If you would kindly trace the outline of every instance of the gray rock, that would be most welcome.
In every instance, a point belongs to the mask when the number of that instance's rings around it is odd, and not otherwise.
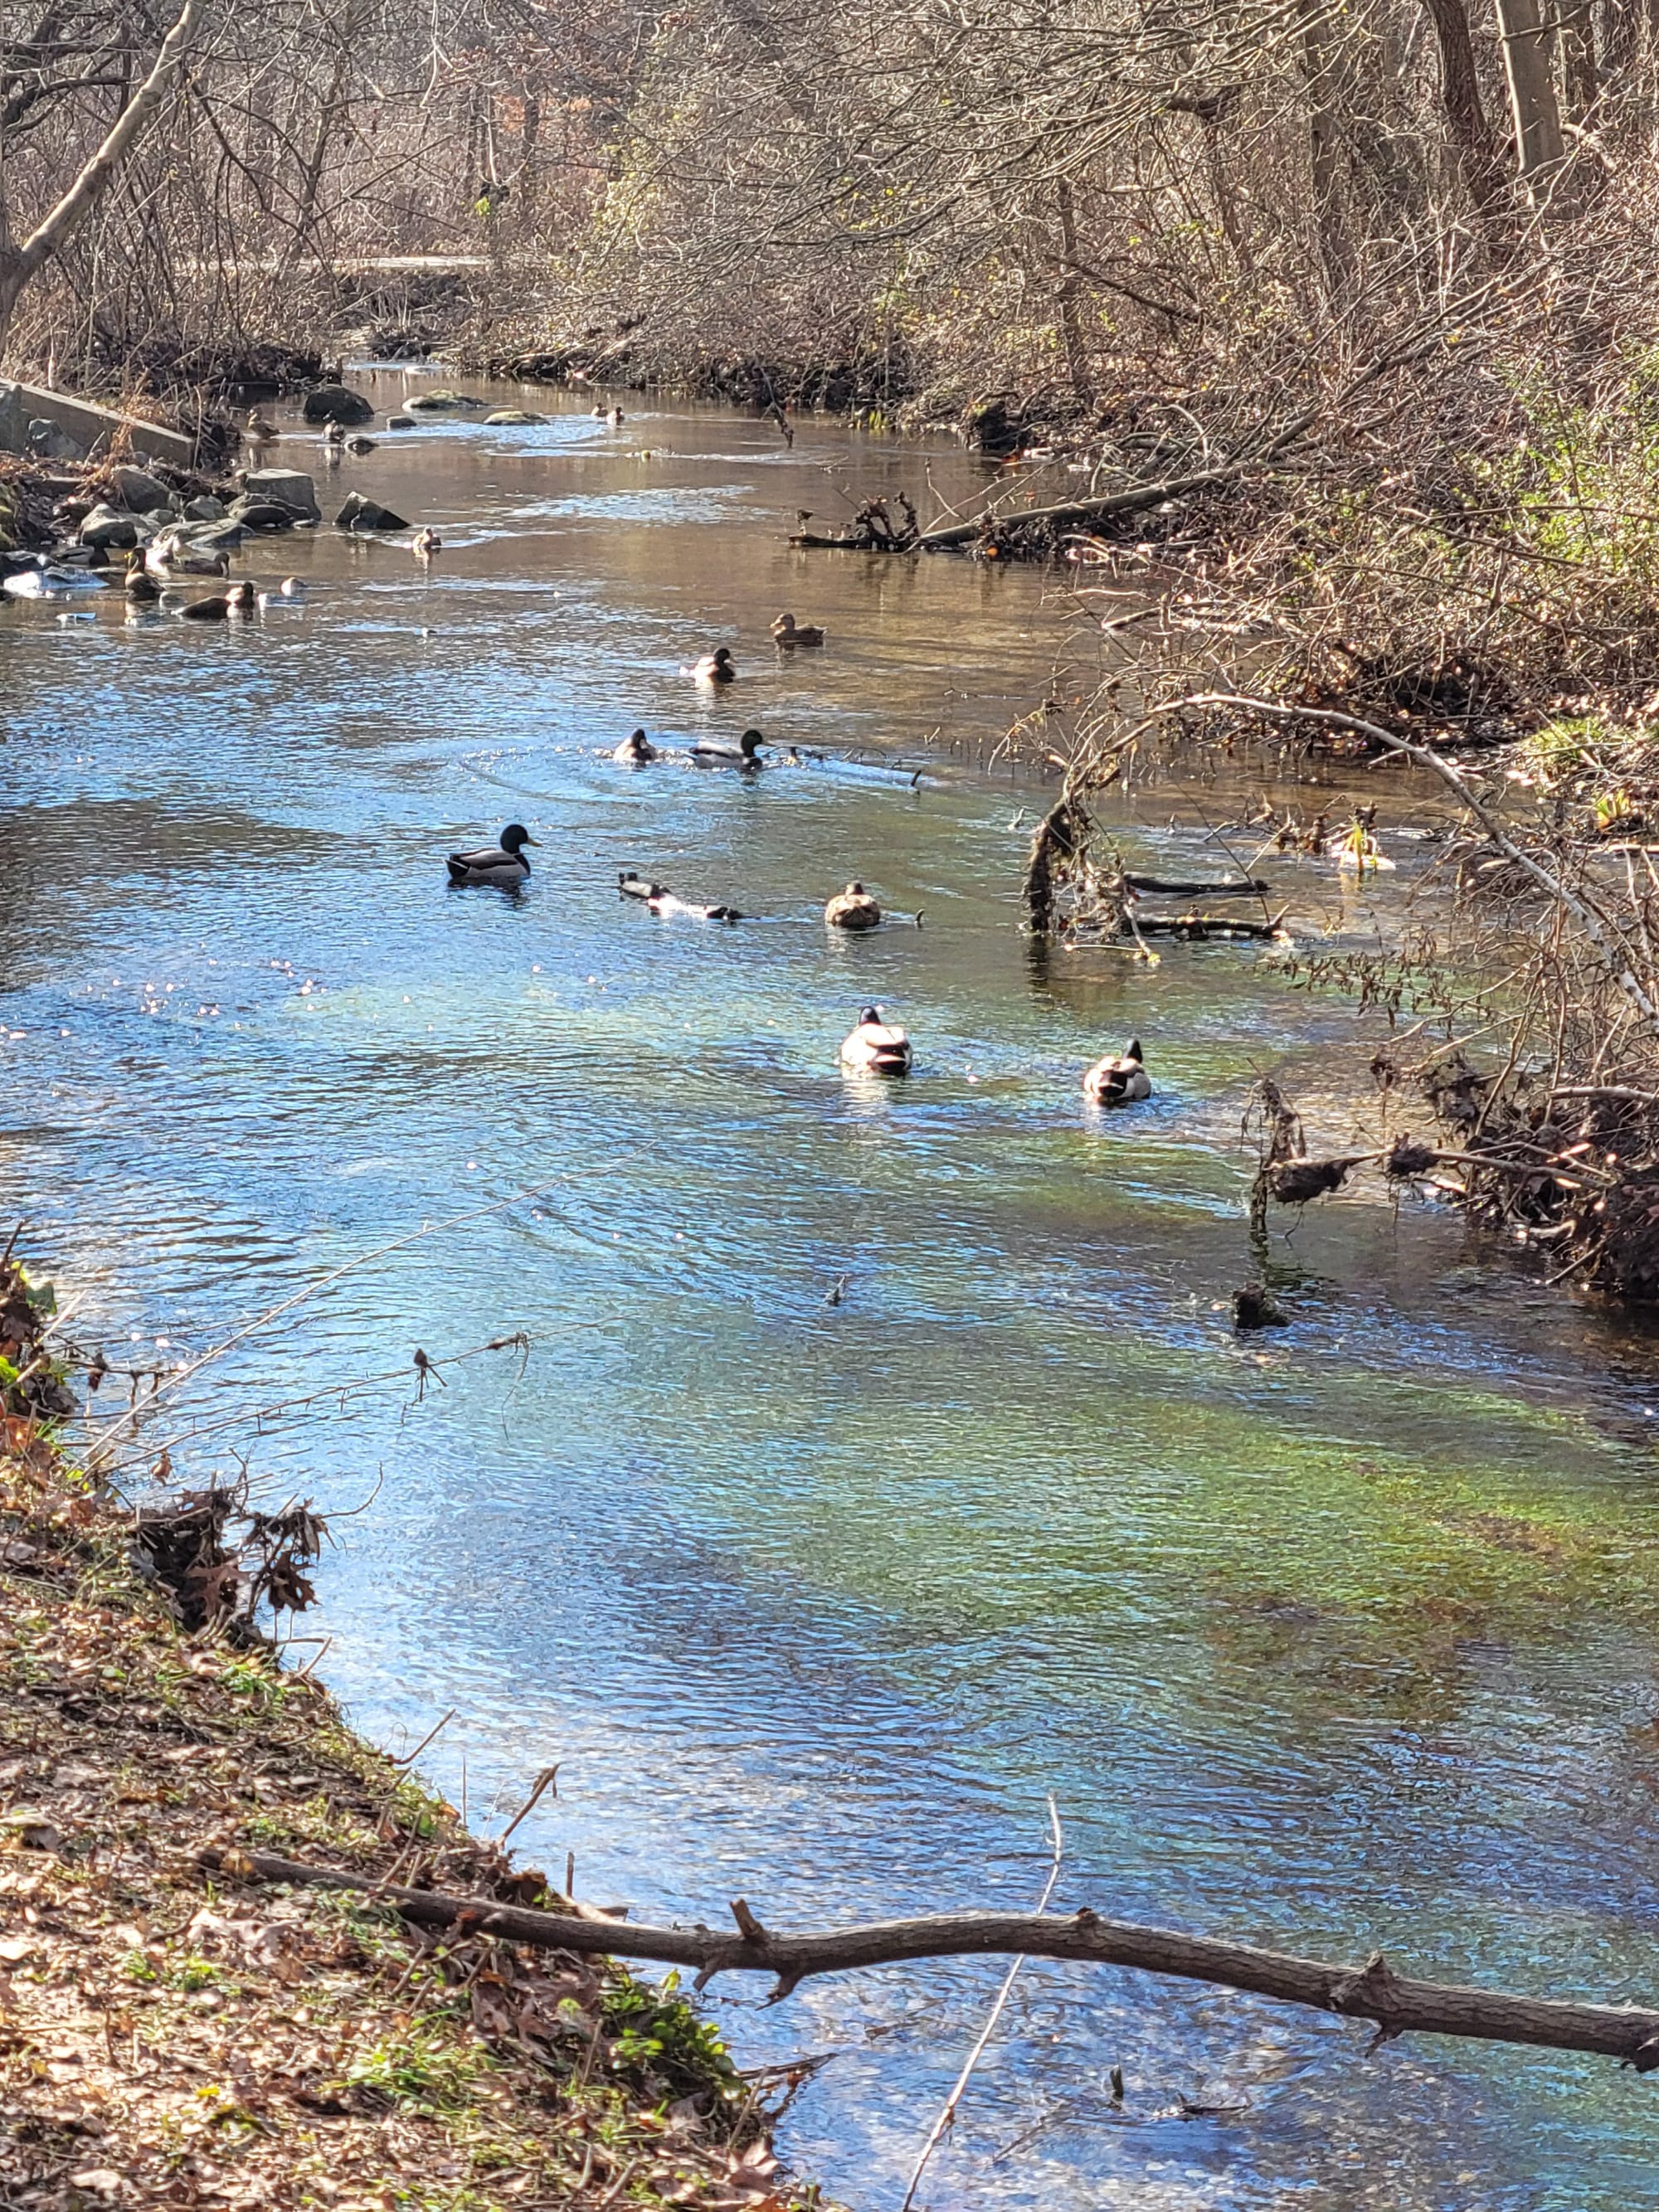
[[[264,533],[293,529],[299,519],[293,509],[282,501],[244,495],[233,501],[228,511],[228,519],[252,532]]]
[[[28,422],[26,434],[27,452],[36,458],[76,460],[87,459],[87,449],[54,422],[44,417],[34,417]]]
[[[225,504],[214,495],[204,494],[189,501],[181,510],[185,520],[208,522],[222,520],[228,512]]]
[[[153,529],[161,529],[167,526],[177,518],[172,507],[163,505],[148,511],[140,518],[143,522]]]
[[[489,414],[485,418],[485,426],[523,426],[540,424],[546,419],[539,414],[518,409],[501,409]]]
[[[246,499],[275,501],[289,508],[295,516],[313,521],[321,520],[321,511],[316,494],[313,478],[307,472],[274,468],[244,471],[239,478]]]
[[[130,550],[138,543],[138,528],[134,518],[104,502],[94,507],[80,524],[77,534],[81,544],[89,547]]]
[[[441,413],[453,411],[460,404],[456,395],[443,392],[435,392],[417,396],[404,401],[405,409],[410,414]]]
[[[312,388],[306,395],[303,404],[304,419],[310,422],[337,422],[349,425],[373,420],[374,410],[368,398],[340,384],[325,384]]]
[[[185,534],[188,544],[193,548],[213,552],[232,550],[241,544],[252,532],[239,520],[228,517],[221,522],[191,526]]]
[[[128,464],[114,464],[106,471],[116,496],[124,508],[139,514],[168,507],[171,496],[167,486],[148,471]]]
[[[389,509],[355,492],[349,495],[335,519],[335,526],[340,529],[360,532],[402,532],[412,527],[409,522]]]
[[[416,427],[416,422],[412,416],[402,414],[389,416],[386,426],[388,429],[404,429]]]

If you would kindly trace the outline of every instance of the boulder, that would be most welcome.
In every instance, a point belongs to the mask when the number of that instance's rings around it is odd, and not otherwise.
[[[27,453],[34,458],[81,461],[87,458],[88,449],[54,422],[44,417],[34,417],[28,422],[26,434]]]
[[[171,495],[167,487],[148,471],[128,464],[112,464],[106,472],[112,488],[112,498],[126,509],[139,514],[168,507]]]
[[[233,501],[228,511],[228,519],[252,532],[270,532],[293,529],[298,518],[293,509],[283,502],[244,495]]]
[[[106,550],[112,548],[131,550],[138,543],[137,524],[131,514],[124,514],[105,502],[93,507],[80,524],[76,536],[82,545]]]
[[[518,409],[501,409],[490,413],[485,418],[485,426],[523,426],[540,424],[546,419],[539,414]]]
[[[457,395],[443,392],[433,392],[407,399],[404,404],[410,414],[447,412],[454,410],[459,404]]]
[[[408,521],[379,503],[355,492],[349,495],[335,519],[335,527],[341,529],[359,532],[403,532],[412,526]]]
[[[416,427],[416,420],[410,416],[398,414],[389,416],[386,426],[388,429],[404,429]]]
[[[214,495],[204,494],[188,502],[182,509],[184,518],[190,520],[210,522],[224,519],[227,510],[225,504]]]
[[[228,517],[222,521],[198,526],[193,525],[182,535],[191,548],[211,552],[228,551],[240,544],[250,534],[250,530],[240,520]]]
[[[315,521],[321,520],[321,510],[317,498],[313,479],[308,473],[289,470],[274,468],[244,471],[240,479],[245,496],[251,500],[274,501],[286,507],[298,518]]]
[[[337,422],[345,424],[361,423],[373,419],[374,410],[368,398],[340,384],[324,384],[313,387],[307,392],[303,404],[304,418],[310,422]]]

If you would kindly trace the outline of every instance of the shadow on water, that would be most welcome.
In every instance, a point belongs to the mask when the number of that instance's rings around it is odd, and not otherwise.
[[[1170,947],[1159,966],[1028,948],[1012,902],[1035,794],[970,765],[1054,681],[1065,624],[1034,574],[793,553],[781,539],[799,507],[833,520],[854,487],[974,493],[978,465],[804,424],[793,455],[750,420],[641,406],[617,434],[543,393],[544,428],[422,427],[332,475],[444,532],[438,561],[323,532],[258,548],[254,571],[307,577],[305,611],[228,635],[0,613],[8,810],[0,817],[6,1118],[0,1196],[91,1298],[87,1332],[155,1364],[408,1226],[534,1190],[489,1218],[378,1261],[216,1376],[200,1413],[527,1328],[529,1370],[458,1368],[414,1410],[382,1398],[241,1442],[262,1486],[347,1504],[386,1479],[326,1579],[327,1673],[365,1726],[413,1741],[455,1704],[429,1769],[483,1827],[555,1756],[565,1796],[535,1815],[538,1852],[575,1850],[584,1893],[716,1920],[737,1893],[784,1922],[1026,1899],[1041,1884],[1050,1789],[1069,1844],[1058,1901],[1355,1957],[1381,1942],[1424,1972],[1615,1999],[1659,1985],[1649,1925],[1659,1772],[1652,1342],[1475,1260],[1455,1222],[1358,1200],[1311,1213],[1268,1255],[1289,1329],[1236,1340],[1229,1297],[1250,1272],[1237,1121],[1254,1070],[1273,1066],[1340,1130],[1376,1040],[1248,949]],[[1651,2090],[1590,2062],[1419,2043],[1364,2056],[1363,2031],[1218,1993],[1034,1966],[929,2185],[937,2205],[1613,2209],[1650,2196]],[[999,1972],[965,1964],[811,1988],[779,2011],[716,1990],[745,2057],[839,2050],[793,2109],[791,2151],[857,2205],[891,2203]],[[837,760],[750,778],[605,757],[636,721],[678,743],[754,725]],[[522,896],[448,891],[442,858],[518,817],[541,842]],[[889,1089],[843,1082],[836,1043],[868,999],[912,1030],[916,1073]],[[1146,1039],[1158,1095],[1134,1115],[1092,1115],[1077,1089],[1082,1066],[1134,1033]],[[832,941],[816,918],[823,896],[856,874],[926,927]],[[732,929],[659,921],[615,889],[623,867],[764,919]],[[1195,834],[1155,791],[1125,802],[1124,836],[1149,865],[1194,864]],[[1272,864],[1318,927],[1364,927],[1312,863]],[[730,698],[701,696],[678,666],[724,640],[744,672]],[[830,629],[825,653],[780,659],[765,629],[783,606]],[[918,787],[876,763],[918,761],[930,731],[953,745]]]

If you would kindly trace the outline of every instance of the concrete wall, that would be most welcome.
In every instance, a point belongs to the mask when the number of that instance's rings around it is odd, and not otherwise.
[[[156,425],[100,407],[89,401],[11,381],[0,381],[0,448],[19,453],[29,451],[28,428],[32,420],[49,421],[88,457],[104,452],[125,429],[134,454],[189,467],[194,459],[192,440]]]

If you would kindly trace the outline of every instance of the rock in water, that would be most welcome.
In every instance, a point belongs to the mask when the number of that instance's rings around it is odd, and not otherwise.
[[[411,526],[407,520],[379,503],[355,492],[349,495],[335,518],[335,527],[348,531],[397,532],[410,529]]]
[[[292,529],[298,519],[294,510],[281,501],[244,495],[232,502],[228,517],[251,531],[264,532]]]
[[[319,522],[322,516],[312,476],[301,471],[275,468],[244,471],[240,479],[246,499],[277,502],[301,519]]]
[[[127,510],[142,514],[169,506],[170,495],[167,486],[148,471],[127,464],[112,464],[106,471],[114,496]]]
[[[76,534],[81,544],[106,549],[132,549],[138,543],[138,528],[134,518],[106,503],[100,503],[92,508],[81,523]]]
[[[526,426],[540,424],[546,419],[539,414],[518,409],[501,409],[487,415],[484,419],[486,426]]]
[[[1287,1326],[1290,1317],[1260,1283],[1251,1283],[1236,1291],[1233,1297],[1234,1327],[1242,1333]]]
[[[345,424],[356,424],[372,420],[375,410],[367,398],[340,384],[322,384],[307,391],[303,404],[304,419],[309,422],[337,422]]]

